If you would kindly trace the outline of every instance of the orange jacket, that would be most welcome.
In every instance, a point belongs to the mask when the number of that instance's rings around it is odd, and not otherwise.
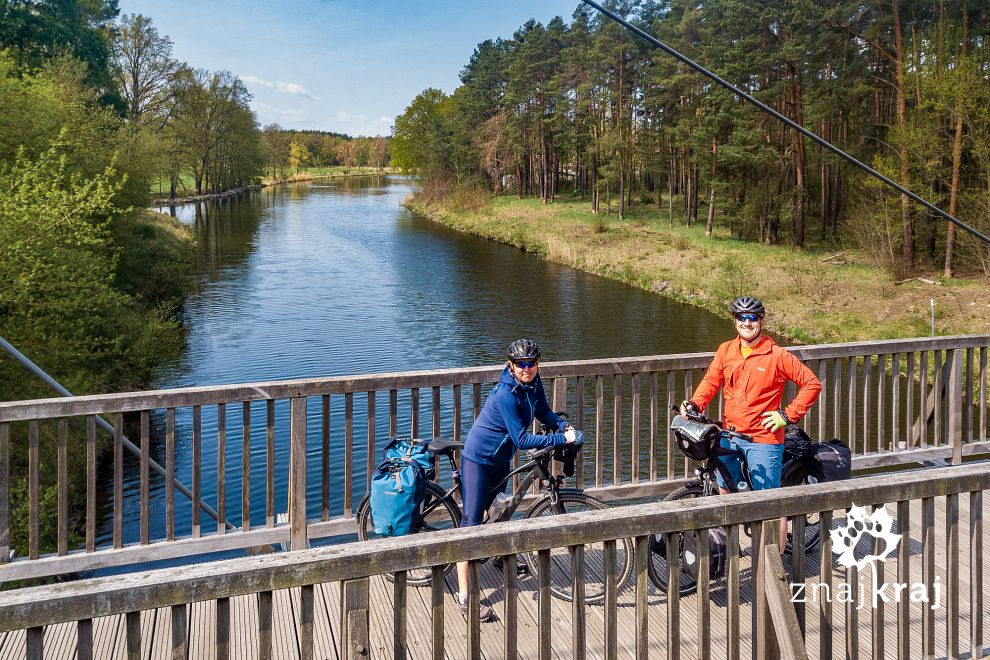
[[[691,399],[703,411],[723,385],[724,405],[723,420],[727,427],[734,427],[737,432],[751,435],[759,443],[778,444],[784,442],[784,429],[775,433],[765,430],[762,425],[764,413],[781,409],[782,396],[787,381],[793,381],[800,387],[799,392],[785,410],[786,417],[795,423],[802,418],[817,399],[822,386],[811,370],[790,353],[777,345],[766,335],[745,360],[741,353],[741,341],[739,337],[724,343],[719,347],[707,372]]]

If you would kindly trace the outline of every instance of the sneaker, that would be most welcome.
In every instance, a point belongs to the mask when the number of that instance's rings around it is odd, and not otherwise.
[[[494,620],[494,613],[492,609],[483,603],[481,603],[479,613],[479,622],[486,622]],[[468,614],[468,606],[467,597],[465,596],[463,600],[459,594],[456,597],[456,601],[461,612],[466,618]]]
[[[516,570],[518,576],[528,575],[529,571],[528,566],[521,557],[517,556],[516,561]],[[503,570],[503,565],[502,556],[493,557],[493,567],[500,572]]]

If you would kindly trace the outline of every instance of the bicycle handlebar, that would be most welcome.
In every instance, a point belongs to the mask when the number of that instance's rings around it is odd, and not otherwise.
[[[684,417],[689,420],[705,424],[713,424],[721,429],[722,434],[732,437],[735,437],[745,441],[751,442],[754,440],[752,436],[735,431],[734,427],[726,428],[722,421],[712,419],[700,412],[694,412],[688,411]],[[671,405],[669,410],[680,414],[680,407]]]

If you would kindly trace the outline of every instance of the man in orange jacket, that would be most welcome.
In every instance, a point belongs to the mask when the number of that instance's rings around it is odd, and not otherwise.
[[[737,432],[752,436],[753,442],[722,439],[722,445],[740,451],[746,461],[754,490],[780,487],[784,440],[784,427],[801,419],[817,399],[822,388],[812,371],[762,332],[765,313],[764,305],[756,298],[744,296],[733,301],[730,306],[738,337],[722,344],[692,397],[681,404],[681,413],[703,411],[721,387],[724,400],[723,423]],[[722,456],[722,460],[736,484],[743,482],[739,456]],[[781,406],[784,389],[788,380],[796,383],[800,390],[787,407]],[[780,548],[785,548],[786,526],[782,524]],[[719,481],[724,493],[724,485],[719,474]]]

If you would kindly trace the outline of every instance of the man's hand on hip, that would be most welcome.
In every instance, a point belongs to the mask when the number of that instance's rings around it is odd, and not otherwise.
[[[773,411],[763,413],[763,419],[762,426],[768,431],[775,432],[789,424],[790,422],[782,411]]]

